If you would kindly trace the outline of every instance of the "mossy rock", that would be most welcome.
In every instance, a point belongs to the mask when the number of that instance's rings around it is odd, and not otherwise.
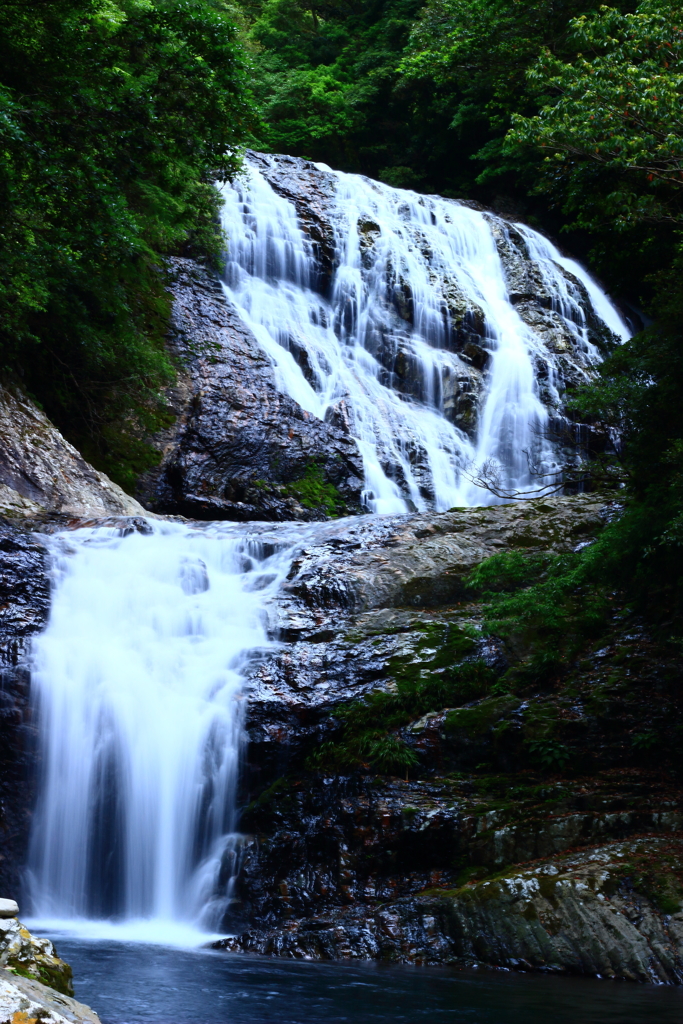
[[[520,699],[510,695],[503,695],[488,698],[473,707],[455,709],[449,712],[445,719],[444,728],[449,732],[463,732],[469,737],[481,737],[494,728],[504,718],[520,706]]]

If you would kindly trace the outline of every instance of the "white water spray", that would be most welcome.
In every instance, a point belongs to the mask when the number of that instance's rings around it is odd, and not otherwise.
[[[31,840],[31,893],[34,913],[42,919],[105,918],[219,924],[222,906],[207,914],[220,861],[235,827],[237,770],[242,730],[242,691],[245,671],[254,653],[269,646],[263,612],[290,565],[293,538],[265,547],[256,531],[229,524],[187,525],[154,522],[148,534],[106,528],[81,530],[52,539],[57,581],[48,626],[33,646],[33,685],[40,718],[44,777]]]
[[[344,422],[357,441],[364,463],[367,505],[378,513],[485,503],[492,497],[471,483],[466,470],[493,461],[502,469],[502,483],[511,490],[539,485],[529,472],[530,454],[535,474],[557,471],[552,444],[542,438],[550,413],[539,397],[537,365],[544,364],[551,397],[559,407],[555,360],[539,336],[524,322],[510,298],[504,269],[492,232],[507,233],[507,222],[453,201],[397,189],[358,176],[318,169],[333,182],[334,194],[326,214],[334,232],[334,266],[331,280],[322,288],[312,243],[299,222],[294,204],[276,192],[255,164],[245,180],[224,188],[224,225],[230,242],[225,291],[272,361],[280,388],[318,418]],[[521,226],[530,257],[555,299],[555,309],[574,339],[574,359],[587,368],[599,358],[588,340],[579,294],[562,269],[581,279],[598,316],[623,337],[628,333],[612,305],[586,272],[539,234]],[[490,360],[475,403],[479,426],[470,437],[447,416],[445,392],[462,393],[474,375],[451,343],[459,308],[479,310],[484,323],[483,347]],[[404,379],[397,379],[396,365],[404,367]]]

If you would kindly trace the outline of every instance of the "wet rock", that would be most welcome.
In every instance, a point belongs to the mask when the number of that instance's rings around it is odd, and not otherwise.
[[[509,294],[518,314],[541,342],[536,368],[539,378],[554,378],[552,390],[540,388],[541,397],[545,404],[561,413],[563,396],[567,388],[584,384],[591,379],[591,364],[560,311],[563,304],[562,297],[552,293],[544,279],[539,265],[530,258],[526,241],[514,224],[490,218],[490,225],[506,277]],[[607,327],[596,317],[584,285],[568,271],[558,265],[556,269],[564,280],[575,307],[574,312],[578,330],[580,321],[586,332],[586,341],[604,353],[616,340]]]
[[[333,175],[323,172],[312,162],[296,157],[279,155],[274,162],[271,157],[248,150],[249,160],[258,168],[275,191],[295,205],[301,226],[311,240],[319,270],[318,288],[323,292],[327,288],[337,264],[336,235],[329,218],[329,209],[336,190],[336,183]],[[379,226],[368,223],[361,226],[361,230],[366,240],[371,240]]]
[[[647,790],[636,776],[601,784],[586,778],[569,786],[558,783],[544,786],[524,775],[493,780],[493,792],[488,794],[480,780],[457,773],[441,776],[438,756],[430,759],[431,771],[418,778],[405,779],[352,772],[345,774],[305,771],[280,778],[249,804],[241,824],[247,834],[241,852],[241,868],[233,894],[240,921],[263,927],[287,920],[332,913],[352,904],[367,906],[433,889],[451,889],[474,877],[496,875],[509,864],[522,865],[599,843],[644,834],[663,836],[683,833],[683,794],[664,791],[651,781]],[[416,726],[428,729],[431,714]],[[225,923],[234,926],[234,917]]]
[[[73,996],[72,972],[70,966],[59,958],[50,939],[35,937],[15,918],[0,920],[0,966],[26,978],[33,979],[67,996]]]
[[[13,518],[27,518],[52,514],[74,517],[144,514],[144,509],[104,474],[91,467],[28,398],[17,391],[0,387],[0,514]]]
[[[472,565],[501,550],[570,552],[596,536],[613,511],[597,494],[492,508],[321,523],[308,537],[270,614],[283,646],[260,662],[251,676],[247,723],[250,742],[245,780],[244,838],[236,861],[224,864],[223,879],[233,878],[223,948],[310,959],[378,958],[417,963],[466,962],[679,983],[683,978],[678,920],[683,904],[683,792],[654,774],[626,767],[612,710],[586,712],[574,689],[568,695],[488,693],[458,707],[445,707],[417,716],[396,733],[419,757],[404,778],[374,774],[370,765],[334,770],[315,760],[318,744],[339,736],[339,710],[375,691],[394,692],[406,672],[433,673],[440,638],[468,628],[472,654],[495,674],[505,671],[510,653],[496,637],[477,638],[478,611],[464,581]],[[569,743],[575,771],[567,781],[540,768],[530,755],[534,740],[552,719],[558,744]],[[630,649],[646,642],[634,624],[612,627],[613,644],[595,652],[594,661],[611,680],[609,659],[628,644],[616,663],[632,665]],[[593,662],[586,662],[587,688],[599,710]],[[581,762],[603,769],[599,777],[578,777]],[[640,855],[650,857],[649,867],[638,866]]]
[[[37,981],[4,971],[0,977],[0,1018],[12,1024],[31,1024],[38,1021],[42,1024],[100,1024],[100,1019],[93,1010],[69,996],[58,993]]]
[[[25,861],[36,774],[35,727],[29,699],[30,675],[27,665],[27,656],[31,637],[42,629],[49,611],[50,585],[48,557],[40,535],[25,532],[9,524],[0,524],[0,891],[20,892],[20,874]]]
[[[683,979],[683,913],[665,914],[649,897],[634,890],[627,878],[628,860],[644,852],[669,858],[674,849],[680,858],[681,845],[655,836],[629,843],[607,845],[468,884],[450,891],[433,886],[414,896],[346,907],[292,920],[279,927],[255,928],[216,943],[214,947],[306,959],[380,959],[417,963],[472,962],[501,967],[560,972],[645,981],[680,983]]]
[[[338,607],[350,612],[400,606],[422,608],[454,603],[465,594],[464,576],[486,557],[502,550],[514,548],[560,551],[573,549],[579,537],[592,536],[602,527],[601,511],[606,501],[598,495],[582,495],[575,498],[555,498],[490,508],[456,509],[443,513],[375,517],[343,521],[326,529],[320,544],[304,552],[294,563],[282,595],[283,608],[290,596],[306,607],[324,612]]]
[[[538,340],[538,376],[553,380],[552,387],[540,387],[540,397],[561,419],[564,430],[568,429],[562,408],[566,388],[587,381],[591,375],[591,362],[571,325],[560,313],[557,299],[545,281],[541,267],[531,257],[523,236],[513,223],[490,213],[486,215],[502,262],[510,299]],[[430,271],[431,283],[442,301],[441,313],[446,334],[438,343],[439,357],[435,372],[436,403],[449,421],[470,436],[475,436],[493,339],[482,308],[464,293],[456,277],[434,264]],[[412,401],[433,403],[434,395],[426,395],[421,353],[412,332],[416,311],[412,286],[403,269],[387,260],[382,247],[382,227],[371,218],[361,218],[357,225],[362,265],[366,271],[378,272],[386,276],[386,303],[364,342],[383,369],[382,382]],[[327,295],[338,260],[337,248],[344,242],[339,236],[335,198],[338,180],[335,175],[302,158],[249,152],[249,159],[278,194],[294,204],[302,228],[311,240],[318,268],[317,288]],[[611,334],[596,317],[584,286],[567,272],[558,268],[574,296],[576,318],[583,318],[589,342],[600,347],[610,344]],[[416,223],[411,228],[412,242],[428,260],[431,255],[430,240]],[[458,204],[480,209],[477,203]]]
[[[249,678],[247,725],[249,740],[248,769],[244,777],[245,800],[289,769],[313,743],[326,739],[335,731],[334,709],[373,690],[396,687],[396,666],[427,655],[417,652],[426,628],[476,626],[477,619],[457,608],[467,597],[466,576],[482,559],[506,549],[568,551],[595,536],[604,523],[605,500],[595,494],[488,508],[456,509],[446,513],[349,518],[321,524],[292,564],[289,577],[269,611],[273,635],[285,642],[279,650],[260,659]],[[456,729],[443,741],[441,727],[427,744],[433,757],[448,757],[453,767],[467,767],[491,746],[486,736],[481,743],[458,744]],[[506,667],[505,654],[493,641],[481,639],[472,655],[501,671]],[[514,756],[513,745],[500,751],[500,757]],[[424,743],[416,734],[409,742]]]
[[[272,367],[255,339],[226,300],[219,281],[190,260],[170,260],[174,301],[170,347],[179,364],[179,378],[167,396],[175,417],[174,424],[151,440],[160,452],[161,462],[141,479],[137,495],[150,510],[210,520],[305,520],[326,518],[325,509],[303,505],[296,495],[296,482],[304,479],[314,465],[322,470],[325,483],[334,487],[351,512],[358,507],[363,469],[355,441],[341,427],[318,420],[277,389]]]

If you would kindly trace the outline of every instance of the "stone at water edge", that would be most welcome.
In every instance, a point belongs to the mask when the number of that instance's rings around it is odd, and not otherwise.
[[[6,970],[0,973],[0,1023],[5,1024],[38,1024],[101,1024],[99,1017],[91,1008],[68,996],[60,994],[35,980],[16,976]]]
[[[50,939],[33,936],[17,919],[19,908],[15,900],[3,898],[0,902],[0,1024],[31,1024],[39,1021],[43,1024],[100,1024],[98,1015],[88,1007],[73,998],[72,972],[70,966],[59,958]]]
[[[14,918],[14,917],[18,916],[19,910],[17,902],[11,899],[0,898],[0,919]]]
[[[22,977],[33,979],[67,996],[73,996],[72,972],[71,967],[58,956],[52,942],[47,938],[35,937],[25,928],[17,918],[0,919],[0,966]]]

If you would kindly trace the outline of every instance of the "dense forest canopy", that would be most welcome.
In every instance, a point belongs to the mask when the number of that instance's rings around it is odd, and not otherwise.
[[[681,237],[683,170],[683,20],[672,0],[620,1],[605,7],[594,0],[203,0],[7,0],[0,10],[0,332],[3,372],[23,384],[91,459],[129,487],[150,458],[143,434],[164,419],[160,390],[174,373],[162,343],[166,310],[162,258],[180,252],[215,261],[220,251],[213,179],[236,172],[244,145],[326,161],[337,168],[374,175],[395,186],[472,198],[545,228],[590,262],[612,290],[645,309],[654,323],[605,361],[596,384],[573,397],[577,407],[621,435],[612,476],[621,483],[628,510],[590,553],[552,579],[554,603],[590,578],[628,587],[669,623],[678,615],[683,525],[683,248]]]

